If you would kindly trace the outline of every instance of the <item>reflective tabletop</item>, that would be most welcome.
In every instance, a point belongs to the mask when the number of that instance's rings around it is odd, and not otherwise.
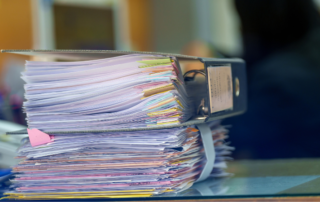
[[[196,193],[202,196],[218,197],[222,196],[243,197],[292,196],[320,195],[320,159],[280,159],[278,160],[267,160],[241,161],[229,162],[227,171],[234,174],[233,176],[228,178],[210,178],[203,182],[197,183],[187,191],[194,190],[190,196],[194,196]]]
[[[296,197],[315,197],[320,196],[320,159],[281,159],[277,160],[246,160],[229,162],[227,171],[234,174],[230,177],[224,178],[210,178],[204,181],[195,184],[187,190],[177,194],[164,195],[160,196],[144,198],[117,198],[116,201],[153,201],[176,200],[180,201],[193,200],[211,200],[215,199],[219,200],[253,198],[264,198],[277,197],[281,198]],[[81,200],[77,199],[77,201],[115,201],[115,199],[99,199]]]

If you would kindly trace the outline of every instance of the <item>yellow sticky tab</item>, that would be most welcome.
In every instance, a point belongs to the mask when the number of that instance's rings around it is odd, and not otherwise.
[[[171,108],[169,109],[163,110],[161,111],[151,112],[147,114],[147,115],[151,117],[154,116],[162,114],[170,113],[178,111],[178,109],[176,108]]]
[[[175,190],[172,189],[168,189],[163,192],[171,192]]]
[[[163,93],[169,92],[171,90],[166,90],[168,91],[165,91],[157,93],[147,96],[142,97],[141,100],[142,100],[151,96]]]
[[[14,196],[4,197],[0,199],[27,199],[31,200],[50,199],[80,199],[99,198],[119,198],[144,197],[149,197],[153,195],[153,194],[132,194],[128,195],[102,195],[90,196],[82,195],[84,196],[78,195],[58,195],[52,196],[48,195],[40,196]]]
[[[171,59],[169,58],[163,58],[165,59],[161,59],[149,60],[143,60],[138,62],[145,64],[149,64],[164,63],[170,63],[171,65]]]
[[[171,83],[167,84],[161,85],[160,86],[156,86],[151,88],[145,89],[141,92],[144,92],[153,91],[158,89],[170,87],[175,86]]]
[[[172,64],[170,63],[155,63],[153,64],[142,65],[138,67],[140,68],[145,68],[157,66],[167,66]]]
[[[157,125],[161,125],[170,124],[177,124],[181,122],[179,121],[173,121],[171,122],[167,122],[157,123]]]
[[[185,162],[191,159],[183,159],[185,160],[181,160],[170,163],[173,164],[177,164]]]
[[[56,192],[38,193],[9,193],[5,195],[15,195],[19,196],[28,195],[53,195],[70,194],[68,195],[77,194],[95,194],[112,193],[123,193],[140,192],[145,192],[149,191],[150,192],[155,191],[155,189],[140,189],[136,190],[122,190],[104,191],[90,191],[72,192]]]
[[[144,94],[144,98],[145,97],[156,94],[162,92],[164,92],[170,90],[174,90],[175,88],[173,84],[169,84],[167,85],[162,86],[158,87],[157,87],[150,89],[143,90]]]
[[[177,103],[182,107],[180,108],[184,108],[179,99],[176,98]]]

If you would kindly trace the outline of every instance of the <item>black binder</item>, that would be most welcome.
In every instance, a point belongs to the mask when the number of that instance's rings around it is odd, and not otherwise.
[[[204,64],[204,71],[199,72],[205,76],[205,80],[191,91],[193,99],[197,100],[196,105],[201,105],[199,110],[202,112],[199,115],[184,123],[173,125],[137,128],[117,129],[101,130],[79,131],[45,131],[46,133],[51,134],[83,133],[104,132],[128,131],[151,130],[195,125],[210,121],[222,119],[244,113],[246,111],[247,103],[247,84],[245,63],[242,59],[234,58],[204,58],[177,54],[153,52],[123,51],[105,50],[1,50],[2,53],[10,53],[27,55],[41,57],[46,57],[63,59],[80,60],[99,59],[124,55],[132,54],[161,55],[169,57],[174,57],[180,62],[198,61]],[[8,135],[28,134],[26,130],[7,132]],[[215,102],[220,99],[220,102]]]

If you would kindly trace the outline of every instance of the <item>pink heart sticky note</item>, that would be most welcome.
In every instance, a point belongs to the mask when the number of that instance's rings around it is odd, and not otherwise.
[[[52,141],[49,135],[37,129],[27,129],[29,137],[30,142],[33,147],[36,146],[52,142]]]

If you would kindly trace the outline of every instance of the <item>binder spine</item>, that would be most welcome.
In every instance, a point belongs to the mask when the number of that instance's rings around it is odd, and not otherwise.
[[[201,60],[205,66],[207,89],[208,93],[206,99],[206,103],[210,102],[209,94],[208,77],[208,68],[213,68],[220,67],[227,64],[231,67],[232,82],[233,98],[233,103],[232,108],[225,110],[215,112],[211,112],[210,107],[208,105],[209,111],[208,116],[205,121],[208,122],[215,120],[234,116],[239,115],[245,112],[247,108],[247,85],[246,70],[246,66],[244,60],[240,59],[222,59],[218,60],[211,58],[201,58]]]

